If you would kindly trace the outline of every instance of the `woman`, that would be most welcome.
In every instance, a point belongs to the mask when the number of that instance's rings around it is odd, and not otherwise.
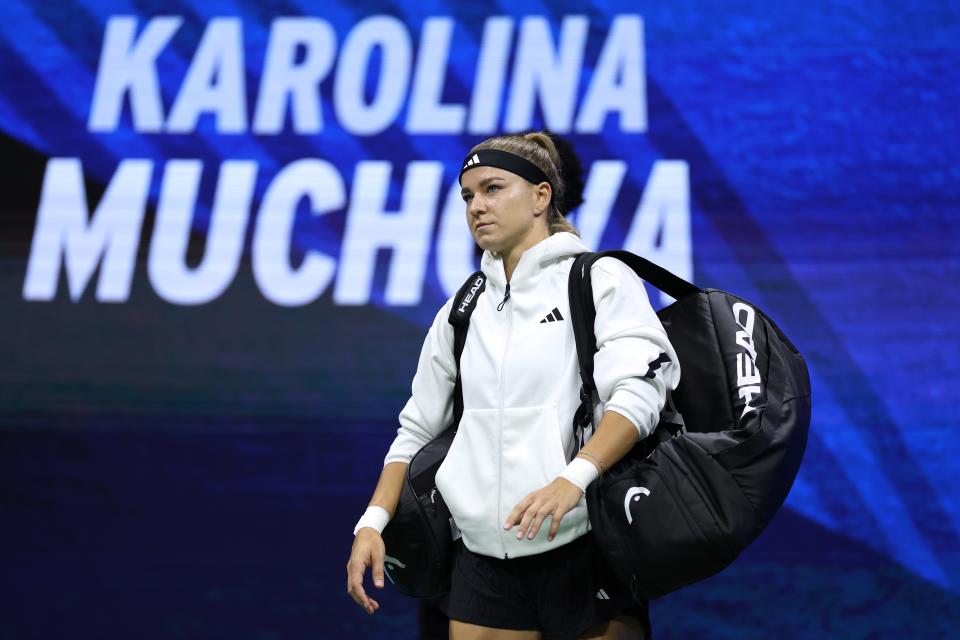
[[[646,613],[594,560],[584,495],[588,484],[654,430],[667,393],[677,385],[680,373],[675,354],[636,274],[616,259],[602,258],[591,268],[596,315],[595,379],[599,396],[593,424],[598,425],[581,449],[571,425],[579,400],[580,379],[567,299],[568,272],[576,255],[588,251],[563,216],[564,188],[560,159],[552,139],[542,132],[494,137],[472,148],[459,175],[468,226],[484,254],[480,265],[488,281],[473,313],[461,361],[464,409],[457,435],[435,478],[463,539],[456,550],[450,595],[445,606],[453,640],[488,638],[645,638]],[[410,400],[400,414],[400,426],[367,512],[358,522],[348,568],[348,593],[370,614],[380,605],[363,590],[363,573],[370,566],[375,586],[382,589],[384,548],[380,533],[397,507],[406,466],[415,452],[450,424],[456,371],[452,327],[447,321],[453,298],[439,310],[423,345]],[[655,371],[649,366],[665,353],[670,362]]]

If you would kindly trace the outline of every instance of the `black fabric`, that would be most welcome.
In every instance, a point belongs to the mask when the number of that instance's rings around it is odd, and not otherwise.
[[[621,615],[630,615],[638,619],[646,630],[645,638],[649,638],[649,619],[646,605],[634,602],[629,591],[597,558],[592,539],[588,535],[550,551],[520,558],[500,559],[472,553],[459,540],[456,544],[451,590],[444,606],[451,619],[486,627],[517,630],[541,630],[544,640],[567,640],[576,638],[597,625]]]
[[[583,385],[581,414],[592,413],[593,357],[596,350],[593,326],[595,315],[589,273],[594,261],[608,255],[622,259],[642,278],[661,287],[678,301],[657,313],[680,360],[681,380],[671,399],[676,411],[664,411],[655,432],[588,487],[587,500],[593,534],[608,564],[638,599],[654,598],[721,571],[763,530],[784,501],[796,476],[805,449],[810,419],[810,384],[806,363],[793,345],[761,310],[736,295],[713,289],[702,290],[637,257],[620,251],[578,256],[570,275],[570,303]]]
[[[454,430],[459,423],[463,413],[462,377],[460,371],[460,359],[465,345],[466,337],[469,326],[469,320],[475,306],[477,298],[485,291],[486,278],[482,271],[477,271],[468,278],[458,291],[448,321],[454,328],[454,354],[457,370],[454,394],[454,416],[452,425]]]
[[[454,328],[454,353],[457,366],[457,375],[454,392],[454,414],[452,423],[446,430],[419,450],[410,461],[396,512],[382,532],[385,549],[385,573],[400,593],[419,598],[436,598],[448,592],[453,549],[450,512],[436,487],[435,476],[448,451],[463,413],[463,400],[459,364],[469,326],[469,320],[478,299],[485,289],[485,276],[479,271],[470,276],[455,296],[448,320]]]
[[[593,327],[596,313],[592,295],[592,279],[590,268],[594,262],[602,257],[612,257],[620,260],[629,266],[644,280],[678,300],[702,292],[699,288],[644,258],[623,250],[612,250],[594,254],[587,253],[579,255],[571,269],[568,285],[568,294],[582,383],[588,396],[595,395],[596,389],[593,379],[593,356],[596,351]]]
[[[505,151],[492,149],[482,149],[471,154],[465,159],[459,178],[461,185],[463,175],[466,171],[483,166],[487,166],[502,169],[519,176],[535,185],[545,182],[550,183],[553,191],[552,183],[544,172],[537,165],[523,157]]]
[[[444,596],[436,599],[423,599],[419,601],[420,605],[418,613],[418,622],[420,631],[419,640],[448,640],[449,636],[449,619],[441,607],[442,603],[447,598]]]

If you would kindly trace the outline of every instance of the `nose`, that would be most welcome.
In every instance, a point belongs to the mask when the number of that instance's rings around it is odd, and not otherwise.
[[[485,205],[482,198],[478,195],[474,195],[470,200],[467,209],[468,215],[475,217],[479,216],[485,209]]]

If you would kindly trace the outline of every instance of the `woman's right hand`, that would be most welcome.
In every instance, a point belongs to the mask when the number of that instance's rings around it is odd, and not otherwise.
[[[374,528],[364,527],[357,532],[352,548],[350,558],[347,564],[347,591],[355,602],[363,608],[368,614],[372,614],[379,609],[379,603],[367,595],[363,587],[363,580],[367,567],[371,567],[374,585],[381,590],[384,586],[384,565],[385,547],[381,536]]]

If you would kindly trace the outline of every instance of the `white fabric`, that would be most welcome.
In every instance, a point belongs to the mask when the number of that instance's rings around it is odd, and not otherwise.
[[[353,531],[355,537],[361,528],[368,527],[374,529],[380,534],[389,522],[390,516],[386,509],[378,506],[368,506],[368,507],[357,523]]]
[[[477,300],[461,361],[465,411],[456,437],[437,475],[437,485],[471,551],[499,558],[532,555],[567,543],[589,531],[585,499],[563,518],[557,537],[547,543],[545,527],[534,540],[518,540],[501,526],[513,507],[529,493],[548,484],[562,472],[577,450],[571,421],[579,402],[580,378],[567,294],[568,276],[575,255],[589,250],[574,234],[558,232],[529,249],[522,256],[510,280],[510,299],[497,311],[505,293],[506,281],[502,260],[485,251],[481,267],[487,278],[486,290]],[[641,438],[648,436],[656,425],[668,391],[675,388],[681,376],[675,352],[649,302],[642,282],[629,267],[610,257],[595,262],[591,270],[597,315],[594,328],[599,350],[594,360],[599,399],[595,420],[607,409],[622,414],[636,427]],[[453,355],[453,328],[448,321],[452,298],[437,313],[422,348],[410,398],[400,414],[398,433],[384,462],[408,462],[417,451],[451,423],[456,366]],[[650,378],[643,377],[662,352],[671,359]],[[563,320],[546,321],[556,308]]]
[[[599,472],[596,466],[588,460],[579,457],[575,457],[559,476],[568,480],[585,493],[588,485],[599,476]]]

